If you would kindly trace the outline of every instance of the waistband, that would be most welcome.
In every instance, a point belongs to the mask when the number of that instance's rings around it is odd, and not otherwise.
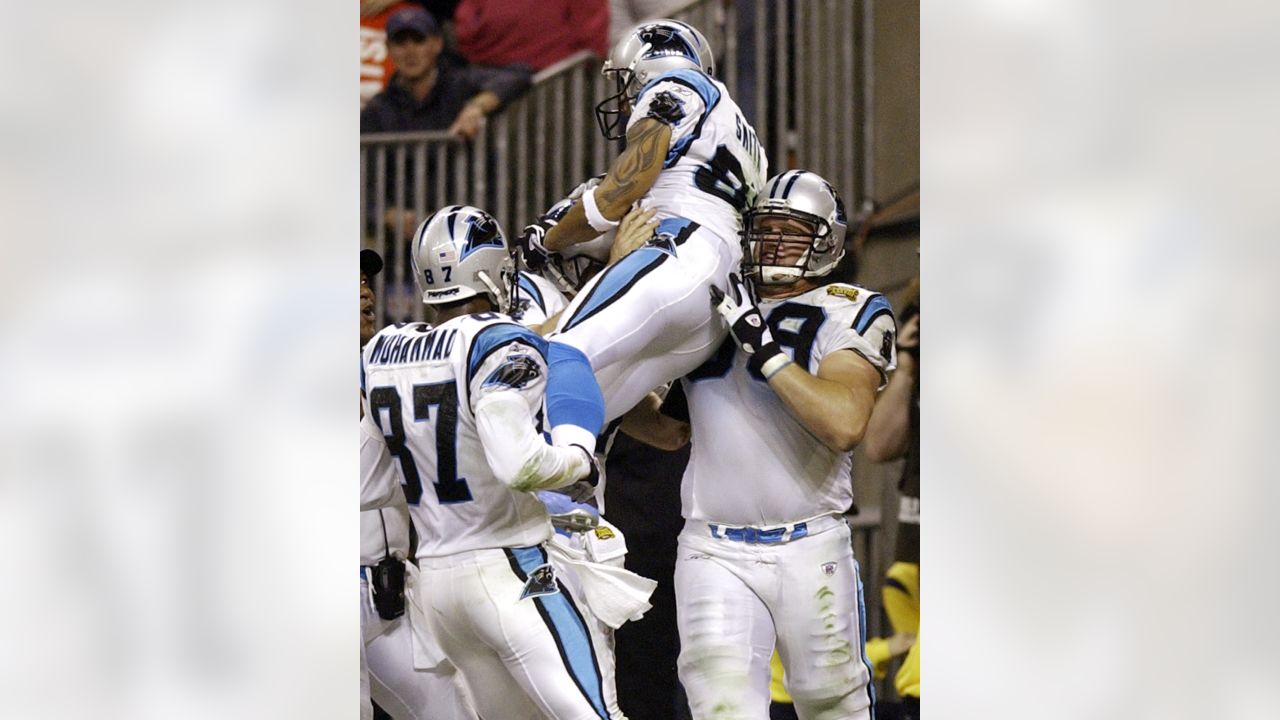
[[[796,540],[806,536],[827,531],[845,523],[843,518],[836,515],[826,514],[793,523],[773,526],[733,526],[693,519],[685,520],[685,530],[716,539],[753,544],[780,544]]]
[[[477,565],[501,562],[505,564],[511,561],[508,552],[516,553],[544,548],[542,544],[532,546],[504,548],[489,548],[466,551],[442,556],[419,556],[416,561],[420,570],[436,570],[471,565]]]

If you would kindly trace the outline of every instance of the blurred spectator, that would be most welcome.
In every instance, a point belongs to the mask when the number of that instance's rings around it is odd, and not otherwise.
[[[445,44],[439,25],[433,16],[421,7],[410,6],[393,13],[386,23],[387,48],[396,71],[383,91],[374,96],[361,112],[361,133],[367,133],[446,129],[461,138],[471,139],[479,132],[485,117],[528,87],[530,74],[522,70],[455,66],[437,62]]]
[[[382,91],[394,70],[387,47],[386,24],[392,14],[412,5],[398,0],[361,0],[360,37],[360,104],[362,109],[373,96]]]
[[[459,51],[469,62],[493,66],[525,65],[538,71],[580,50],[589,50],[604,59],[608,51],[609,9],[606,0],[461,0],[454,15],[455,33]]]
[[[895,688],[902,701],[900,719],[918,720],[920,699],[919,623],[920,617],[920,558],[919,351],[920,312],[919,285],[917,280],[909,290],[907,302],[899,317],[898,366],[888,385],[878,398],[862,444],[866,457],[876,463],[906,457],[899,485],[899,510],[894,562],[887,571],[882,590],[884,607],[894,632],[890,638],[873,638],[867,642],[867,656],[872,661],[877,678],[883,677],[890,660],[906,652],[906,657],[895,677]]]

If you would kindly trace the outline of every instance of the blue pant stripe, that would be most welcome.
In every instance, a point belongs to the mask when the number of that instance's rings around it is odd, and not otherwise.
[[[567,669],[582,692],[602,720],[610,720],[603,698],[602,677],[588,631],[581,616],[573,605],[561,583],[557,580],[560,587],[560,593],[533,598],[556,641]],[[547,562],[545,554],[539,546],[511,549],[520,569],[526,576],[539,566]]]
[[[861,659],[869,674],[868,677],[867,690],[870,703],[869,707],[871,720],[875,720],[875,708],[876,704],[874,683],[875,679],[874,670],[866,652],[867,637],[866,632],[866,613],[864,597],[864,588],[861,578],[860,564],[855,559],[854,563],[857,586],[857,594],[858,614],[860,653]]]
[[[613,266],[606,269],[595,285],[584,302],[580,305],[566,324],[563,332],[568,332],[585,320],[611,304],[621,296],[641,278],[656,268],[671,255],[654,247],[643,247],[634,251]]]

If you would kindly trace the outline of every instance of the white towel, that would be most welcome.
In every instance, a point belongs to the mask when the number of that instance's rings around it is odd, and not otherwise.
[[[579,580],[585,604],[599,620],[612,628],[617,629],[630,620],[639,620],[653,606],[647,601],[657,586],[657,582],[641,576],[623,568],[589,560],[585,550],[573,547],[571,540],[557,534],[547,545],[549,554],[559,565],[572,571]]]

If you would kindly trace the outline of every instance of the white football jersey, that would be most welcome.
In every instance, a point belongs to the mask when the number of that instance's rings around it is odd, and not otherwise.
[[[791,413],[763,379],[747,370],[747,359],[730,336],[711,359],[683,379],[692,427],[692,452],[682,482],[682,514],[687,518],[733,525],[769,526],[797,521],[828,513],[844,513],[852,504],[851,453],[835,453],[809,432]],[[896,323],[886,297],[853,285],[830,284],[784,300],[762,300],[759,305],[774,338],[799,366],[814,375],[825,356],[848,349],[869,360],[881,373],[881,389],[895,365]]]
[[[569,303],[558,288],[549,280],[538,275],[521,271],[518,276],[518,285],[516,291],[517,306],[512,308],[512,319],[521,324],[530,327],[541,324],[564,309]]]
[[[408,557],[410,536],[409,531],[410,520],[401,486],[396,486],[392,501],[385,506],[377,509],[362,511],[360,516],[361,532],[361,566],[373,566],[389,555],[403,560]]]
[[[694,220],[724,239],[737,242],[742,212],[751,206],[768,178],[768,163],[755,133],[722,83],[697,70],[681,69],[661,74],[639,91],[627,128],[645,117],[656,118],[672,127],[671,142],[664,167],[650,191],[641,202],[643,207],[659,209],[658,219],[677,216]]]
[[[477,431],[474,407],[489,392],[517,392],[529,403],[531,417],[541,410],[546,380],[545,341],[526,328],[497,313],[482,313],[456,318],[434,328],[422,322],[384,328],[364,347],[362,380],[365,391],[365,410],[380,430],[400,472],[409,509],[419,535],[417,557],[434,557],[478,549],[536,545],[546,540],[552,531],[545,508],[534,494],[513,490],[496,478],[489,465]],[[519,388],[485,381],[509,363],[530,364],[538,373]]]

